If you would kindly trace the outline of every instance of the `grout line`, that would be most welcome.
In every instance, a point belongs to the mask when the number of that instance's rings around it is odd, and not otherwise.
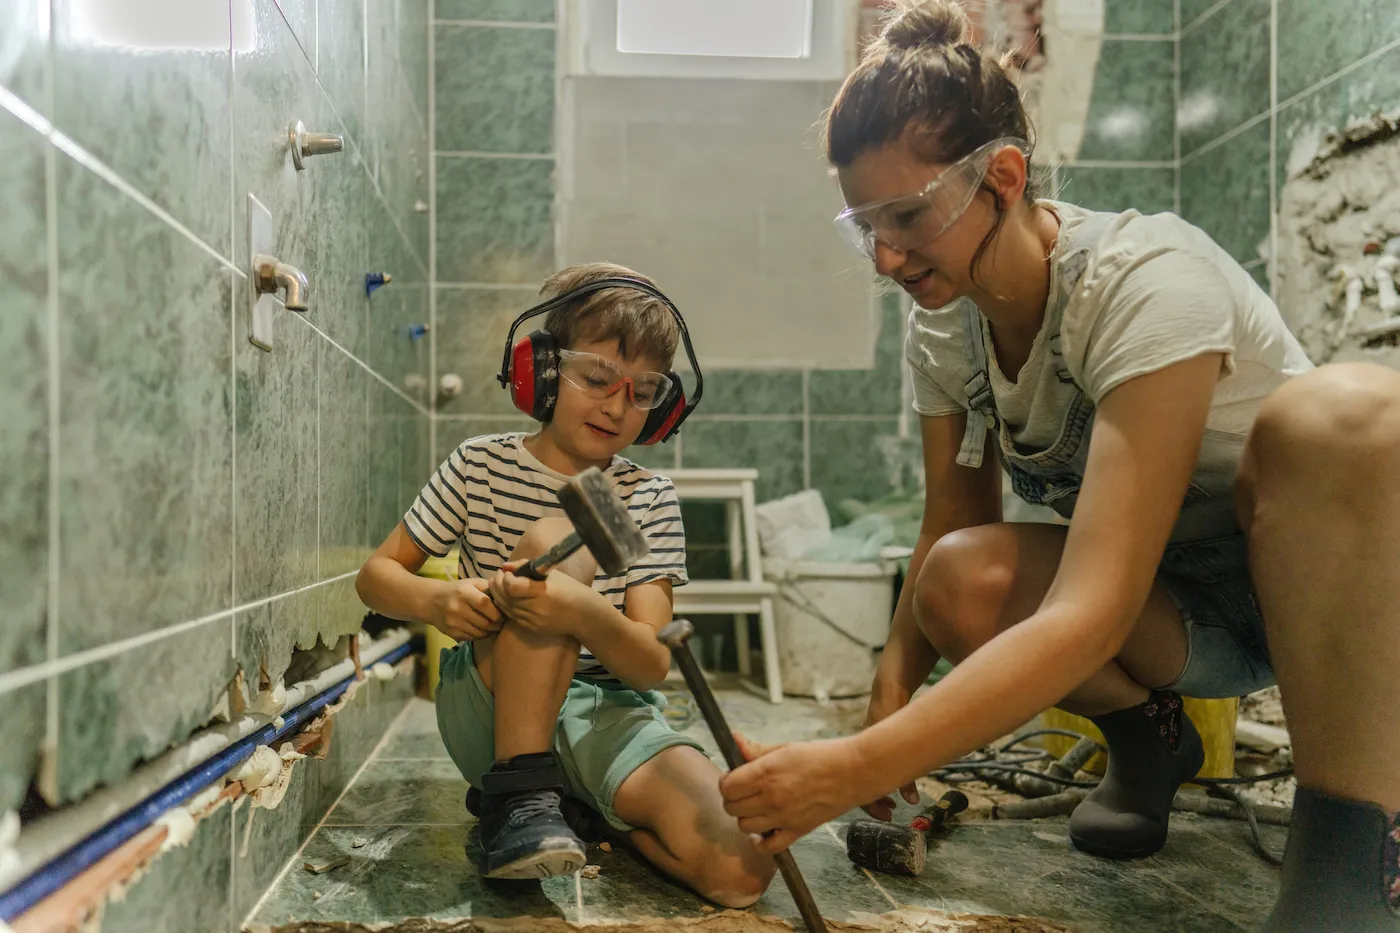
[[[469,158],[499,160],[519,160],[552,161],[556,160],[556,153],[535,153],[499,152],[468,150],[434,150],[433,155],[451,158]]]
[[[41,133],[55,146],[75,161],[129,197],[184,236],[224,266],[242,274],[233,262],[199,237],[167,211],[136,188],[72,139],[54,127],[50,121],[4,87],[0,85],[0,106]]]
[[[1100,36],[1102,40],[1147,42],[1152,41],[1173,41],[1176,35],[1175,33],[1154,34],[1146,33],[1125,33],[1119,34],[1107,33]]]
[[[1278,73],[1278,0],[1270,0],[1269,105],[1269,157],[1268,161],[1269,221],[1268,244],[1269,248],[1267,276],[1271,297],[1277,295],[1276,281],[1278,240],[1279,235],[1278,218],[1277,154],[1278,136],[1278,114],[1277,95]]]
[[[249,611],[357,575],[356,570],[277,594],[160,629],[68,655],[60,659],[0,674],[0,695],[10,692],[51,677],[55,677],[89,664],[96,663],[230,617],[237,613]]]
[[[245,927],[280,883],[294,864],[298,864],[306,847],[327,823],[328,819],[388,740],[401,720],[406,716],[410,704],[405,703],[404,707],[386,729],[375,746],[360,765],[330,807],[277,874],[244,918],[240,928]]]
[[[429,433],[430,457],[435,458],[438,450],[438,303],[435,285],[437,274],[437,184],[436,128],[436,31],[432,25],[436,12],[436,0],[429,0],[428,17],[429,25],[426,30],[428,83],[428,119],[427,136],[429,228],[427,278],[428,282],[429,338],[429,388],[430,392]]]
[[[1195,29],[1222,9],[1231,1],[1229,0],[1217,0],[1213,5],[1197,17],[1190,23],[1179,26],[1179,35],[1183,36]]]
[[[1173,51],[1173,108],[1172,119],[1173,141],[1173,211],[1176,215],[1181,216],[1181,148],[1180,115],[1182,102],[1181,29],[1181,0],[1173,0],[1173,13],[1176,36]]]
[[[1221,135],[1183,156],[1181,160],[1183,164],[1190,162],[1218,148],[1222,145],[1252,129],[1270,118],[1271,112],[1267,110],[1250,118],[1231,130]]]
[[[470,27],[489,28],[528,29],[556,30],[556,24],[549,22],[499,21],[463,19],[435,19],[431,20],[434,26],[441,25]]]
[[[390,757],[381,757],[375,760],[380,763],[389,762],[393,763],[414,762],[452,762],[451,758],[445,754],[441,756],[431,757],[417,756],[419,757],[406,757],[402,756]]]
[[[46,630],[45,661],[51,665],[58,661],[61,641],[60,632],[61,523],[60,438],[62,408],[60,395],[62,366],[60,343],[61,312],[59,298],[59,251],[57,201],[57,155],[53,145],[44,145],[47,282],[46,314],[48,327],[47,366],[48,477],[47,554]],[[55,763],[50,772],[56,773],[59,743],[61,694],[58,677],[48,679],[45,688],[45,749]],[[45,108],[52,114],[54,107],[54,52],[51,23],[52,15],[51,4],[41,3],[49,18],[43,67]]]
[[[801,382],[802,388],[802,438],[803,460],[803,478],[804,488],[811,488],[811,434],[810,369],[803,369]]]
[[[356,363],[368,373],[410,404],[422,414],[427,415],[431,414],[428,409],[370,366],[341,345],[304,316],[297,314],[295,320],[300,320]]]
[[[237,317],[239,306],[239,280],[231,276],[230,281],[229,324],[229,345],[230,453],[230,548],[229,605],[235,605],[237,600],[237,569],[238,559],[237,538],[238,519],[237,502],[237,425],[238,421],[237,362]],[[237,189],[238,175],[235,156],[236,140],[235,130],[236,66],[237,55],[233,53],[234,3],[229,3],[230,36],[229,129],[230,134],[229,155],[230,179],[229,187],[230,227],[229,255],[234,257],[238,256],[237,205]],[[238,655],[238,620],[237,615],[230,617],[230,657],[236,660]],[[286,19],[279,2],[278,12]],[[256,21],[256,12],[250,9],[251,14]],[[293,32],[294,40],[300,42]]]
[[[316,520],[315,577],[320,580],[322,572],[322,481],[321,462],[323,449],[321,431],[321,397],[323,390],[323,360],[326,350],[324,344],[317,343],[315,350],[316,357],[314,371],[315,384],[312,397],[315,411],[316,472],[315,477],[316,503]]]
[[[1135,161],[1127,160],[1123,161],[1103,160],[1080,160],[1076,159],[1067,163],[1064,167],[1071,168],[1110,169],[1168,169],[1174,166],[1176,160],[1149,160]]]

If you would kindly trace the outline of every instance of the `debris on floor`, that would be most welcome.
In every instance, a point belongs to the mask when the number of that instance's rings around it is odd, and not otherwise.
[[[350,864],[351,860],[349,856],[343,856],[338,858],[326,861],[318,862],[308,861],[303,863],[303,870],[317,875],[326,873]]]
[[[590,864],[584,866],[580,873],[582,877],[587,880],[592,880],[597,879],[601,871],[601,866],[596,864]]]

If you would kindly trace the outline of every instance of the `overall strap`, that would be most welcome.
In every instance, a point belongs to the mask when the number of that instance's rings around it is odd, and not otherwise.
[[[980,311],[971,300],[963,300],[963,318],[965,337],[964,346],[969,367],[973,374],[965,385],[968,407],[966,428],[956,462],[960,465],[976,468],[982,465],[988,429],[996,424],[995,408],[988,370],[988,359],[983,336]]]

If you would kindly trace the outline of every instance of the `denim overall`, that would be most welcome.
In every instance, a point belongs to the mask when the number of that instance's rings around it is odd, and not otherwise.
[[[1243,443],[1227,435],[1210,432],[1212,442],[1198,463],[1157,574],[1175,601],[1188,631],[1190,650],[1186,668],[1170,688],[1195,697],[1239,696],[1274,684],[1263,626],[1249,574],[1245,542],[1233,512],[1233,481]],[[1065,412],[1059,436],[1046,450],[1031,450],[1015,442],[998,412],[992,390],[981,313],[971,301],[964,301],[965,352],[972,376],[965,385],[969,418],[956,462],[963,466],[980,467],[989,433],[998,441],[1001,464],[1017,497],[1029,503],[1048,507],[1067,520],[1072,519],[1087,464],[1095,406],[1075,382],[1062,354],[1060,331],[1066,305],[1087,267],[1089,255],[1118,214],[1091,213],[1070,230],[1062,230],[1057,266],[1058,286],[1048,298],[1044,326],[1051,335],[1048,345],[1060,382],[1074,386],[1074,398]]]

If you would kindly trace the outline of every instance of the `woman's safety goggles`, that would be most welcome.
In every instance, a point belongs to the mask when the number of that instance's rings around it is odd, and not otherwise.
[[[594,353],[560,349],[560,375],[572,385],[584,392],[588,397],[601,400],[612,395],[625,385],[632,405],[643,410],[653,410],[666,399],[672,385],[671,378],[661,373],[647,372],[626,373],[613,361]]]
[[[833,221],[844,240],[872,261],[877,240],[896,250],[907,252],[926,246],[948,229],[966,210],[984,178],[993,156],[1010,145],[1027,153],[1029,146],[1023,139],[1004,137],[985,144],[947,168],[918,193],[846,208]]]

